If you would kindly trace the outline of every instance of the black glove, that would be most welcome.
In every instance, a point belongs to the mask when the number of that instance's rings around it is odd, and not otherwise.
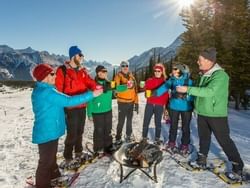
[[[155,89],[151,91],[151,96],[157,96],[157,89],[156,91]]]
[[[139,114],[139,104],[135,103],[134,106],[134,111],[138,113],[136,114]]]
[[[103,85],[103,93],[105,93],[110,90],[111,90],[110,83],[111,82],[106,81],[108,82],[104,82]]]

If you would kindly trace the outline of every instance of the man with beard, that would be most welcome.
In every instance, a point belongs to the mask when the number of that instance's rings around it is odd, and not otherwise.
[[[119,71],[116,75],[114,79],[116,86],[123,85],[127,85],[127,90],[123,92],[117,93],[116,98],[117,98],[118,108],[118,122],[116,134],[116,143],[117,145],[121,145],[122,141],[122,132],[125,121],[126,119],[126,139],[125,137],[126,142],[131,142],[132,140],[131,135],[132,137],[132,125],[133,111],[136,111],[138,115],[138,110],[139,106],[138,104],[137,85],[136,80],[135,78],[129,70],[129,63],[126,61],[122,61],[120,65],[121,71]]]
[[[77,95],[85,92],[88,90],[95,90],[96,86],[95,82],[88,74],[85,68],[81,66],[81,62],[84,57],[80,49],[76,46],[71,46],[69,49],[69,53],[70,61],[61,66],[57,70],[56,83],[56,87],[59,91],[71,96]],[[66,168],[75,164],[78,159],[82,156],[82,152],[83,148],[82,143],[82,136],[84,129],[85,122],[86,116],[86,104],[82,104],[74,107],[65,108],[66,121],[67,127],[67,134],[65,142],[65,146],[63,156],[64,154],[65,162],[63,167]],[[73,149],[75,153],[75,158],[73,161]]]

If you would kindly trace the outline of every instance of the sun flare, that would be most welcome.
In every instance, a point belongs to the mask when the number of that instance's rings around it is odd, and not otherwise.
[[[194,0],[178,0],[179,6],[182,8],[188,7],[193,4]]]

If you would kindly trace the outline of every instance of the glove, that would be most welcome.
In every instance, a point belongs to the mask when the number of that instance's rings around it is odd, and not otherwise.
[[[134,106],[134,111],[138,113],[136,114],[139,114],[139,104],[135,103]]]
[[[107,83],[104,83],[103,86],[103,93],[106,93],[109,89],[108,85],[109,86]]]
[[[157,96],[157,90],[152,90],[151,92],[151,96]]]

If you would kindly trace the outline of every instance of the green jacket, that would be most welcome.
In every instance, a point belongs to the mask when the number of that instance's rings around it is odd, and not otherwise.
[[[228,114],[228,97],[229,77],[225,71],[217,64],[215,64],[213,68],[201,76],[198,82],[198,86],[196,87],[188,87],[188,94],[191,95],[195,96],[195,102],[194,100],[195,107],[195,111],[200,115],[211,117],[226,117]]]
[[[103,113],[108,112],[112,110],[112,97],[113,91],[110,87],[110,82],[109,82],[105,80],[97,80],[97,84],[102,85],[104,90],[104,92],[99,96],[90,101],[87,105],[87,113],[88,117],[92,117],[92,113]],[[128,89],[126,85],[119,85],[121,86],[117,86],[115,91],[118,92],[122,92]]]

